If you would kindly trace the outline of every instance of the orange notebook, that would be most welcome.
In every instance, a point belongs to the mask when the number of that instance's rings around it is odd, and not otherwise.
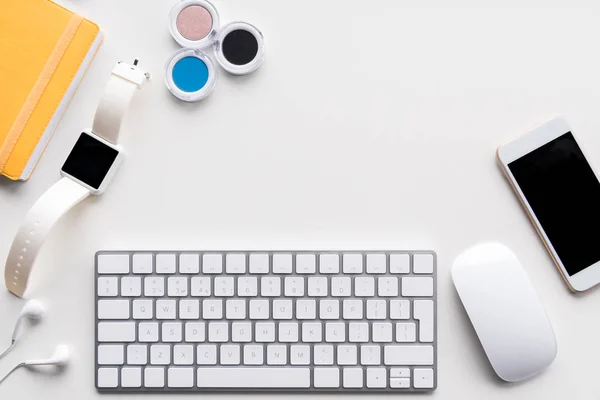
[[[96,24],[48,0],[1,0],[0,13],[0,172],[12,180],[27,180],[31,174],[50,139],[102,41],[102,33]]]

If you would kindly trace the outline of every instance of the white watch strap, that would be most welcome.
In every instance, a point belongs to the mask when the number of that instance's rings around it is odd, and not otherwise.
[[[92,132],[112,143],[116,145],[118,138],[122,121],[137,88],[142,86],[144,82],[148,79],[149,75],[138,67],[136,59],[132,65],[121,62],[112,70],[111,77],[107,85],[103,96],[98,106],[94,119],[92,127]]]
[[[16,236],[10,249],[5,268],[5,283],[8,290],[17,296],[22,297],[26,289],[31,269],[38,253],[54,223],[64,214],[74,206],[87,197],[91,193],[84,187],[68,178],[63,178],[52,186],[40,197],[29,211]]]

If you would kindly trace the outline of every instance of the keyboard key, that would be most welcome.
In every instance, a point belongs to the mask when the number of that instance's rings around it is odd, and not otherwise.
[[[133,318],[138,320],[147,319],[153,319],[153,300],[137,300],[133,300]]]
[[[410,379],[406,378],[390,378],[390,387],[393,388],[410,388]]]
[[[417,346],[413,345],[407,346],[390,346],[384,346],[384,361],[386,365],[433,365],[433,346]]]
[[[235,300],[231,299],[226,301],[226,318],[229,320],[238,320],[246,318],[246,304],[245,300]]]
[[[148,352],[147,345],[127,345],[127,364],[132,365],[144,365],[148,363],[147,356]]]
[[[153,257],[151,253],[137,253],[132,256],[132,261],[133,267],[132,269],[134,274],[151,274],[153,271]]]
[[[210,322],[208,325],[208,341],[213,343],[218,342],[227,342],[229,339],[229,327],[227,323],[223,322]]]
[[[129,254],[99,254],[97,262],[97,270],[99,274],[127,274],[130,272],[129,265]]]
[[[243,297],[256,297],[258,294],[258,281],[257,277],[241,277],[237,279],[238,287],[238,296]]]
[[[429,297],[433,296],[433,277],[402,277],[402,296],[409,297]]]
[[[162,333],[161,338],[163,342],[178,342],[182,341],[182,324],[179,322],[170,322],[168,323],[166,322],[162,324]]]
[[[116,368],[98,368],[97,384],[98,388],[115,388],[118,386],[119,376],[119,370]]]
[[[252,342],[252,324],[248,322],[236,322],[232,324],[232,342]]]
[[[98,319],[111,319],[115,320],[122,319],[129,319],[129,300],[99,300],[97,304],[98,304],[98,311],[97,313]]]
[[[372,338],[373,342],[377,343],[392,342],[392,323],[374,323],[372,326]]]
[[[363,271],[363,256],[360,254],[343,254],[343,272],[347,274],[361,274]]]
[[[149,297],[160,297],[164,296],[165,290],[165,286],[164,277],[144,277],[144,296]]]
[[[264,320],[270,318],[270,302],[267,300],[250,300],[249,305],[249,315],[250,319],[255,320]]]
[[[314,365],[333,365],[334,353],[334,347],[331,345],[315,345],[313,349],[314,353]]]
[[[343,384],[344,388],[363,388],[363,368],[343,368]]]
[[[390,319],[410,319],[410,300],[390,300]]]
[[[377,345],[366,345],[361,347],[361,365],[381,365],[381,347]]]
[[[315,254],[296,254],[296,274],[312,274],[316,273],[316,258]]]
[[[207,253],[202,255],[202,272],[205,274],[221,274],[223,271],[223,260],[222,254],[212,253]]]
[[[308,277],[308,295],[311,297],[326,297],[328,294],[328,283],[326,277]]]
[[[316,319],[316,300],[296,300],[296,318],[300,320]]]
[[[386,254],[367,254],[366,258],[367,268],[367,273],[372,274],[384,274],[387,272],[386,263]]]
[[[254,253],[249,256],[249,272],[252,274],[265,274],[269,273],[269,255],[265,253],[257,254],[259,253]]]
[[[156,274],[174,274],[176,271],[176,254],[172,253],[160,253],[156,255]]]
[[[273,319],[292,319],[292,300],[273,300]]]
[[[367,300],[366,311],[367,319],[374,320],[381,320],[386,319],[387,315],[387,304],[385,300]]]
[[[154,322],[149,322],[145,323],[140,323],[138,326],[138,340],[141,342],[158,342],[159,333],[159,327],[158,323]]]
[[[182,274],[198,274],[200,271],[200,258],[199,254],[191,253],[184,253],[179,255],[179,272]]]
[[[121,386],[125,388],[137,388],[141,387],[141,368],[133,367],[128,367],[121,370]]]
[[[229,274],[244,274],[246,271],[246,258],[245,254],[241,253],[231,253],[226,255],[226,272]]]
[[[168,345],[152,345],[150,349],[150,358],[151,364],[156,365],[169,365],[171,361],[171,347]]]
[[[396,323],[396,342],[402,343],[403,342],[416,342],[416,327],[415,323]]]
[[[285,277],[284,281],[285,289],[285,296],[290,297],[300,297],[304,296],[304,277]]]
[[[311,350],[310,346],[304,345],[292,345],[290,348],[290,357],[291,365],[310,365],[310,356]]]
[[[413,257],[413,272],[416,274],[432,274],[434,267],[434,260],[432,254],[415,254]]]
[[[214,290],[215,296],[222,297],[234,297],[234,277],[214,277]]]
[[[114,297],[118,295],[118,277],[99,277],[97,281],[97,292],[99,297]]]
[[[342,345],[337,347],[337,363],[340,365],[357,365],[357,347],[353,345]]]
[[[271,276],[269,277],[261,277],[261,295],[265,297],[277,297],[281,296],[281,277],[276,277]]]
[[[160,388],[164,387],[164,383],[165,375],[164,368],[160,367],[149,367],[144,369],[144,387],[149,388]]]
[[[168,380],[168,387],[175,388],[189,388],[193,387],[194,382],[194,368],[176,367],[168,368]]]
[[[332,280],[331,295],[335,297],[347,297],[351,296],[351,277],[333,277]]]
[[[375,281],[373,277],[354,277],[355,292],[355,296],[360,297],[373,297],[375,294]]]
[[[161,300],[156,300],[156,319],[176,319],[176,300]]]
[[[302,323],[302,341],[304,342],[311,343],[309,342],[315,343],[322,342],[322,325],[319,321],[314,323]]]
[[[343,318],[349,320],[357,320],[363,318],[363,304],[362,300],[354,300],[345,299],[343,302]]]
[[[319,258],[319,272],[322,274],[336,274],[340,272],[340,258],[338,254],[321,254]]]
[[[275,324],[271,322],[265,323],[255,323],[255,340],[260,343],[265,342],[275,342]]]
[[[185,341],[189,343],[200,342],[205,342],[205,322],[189,322],[185,324]]]
[[[131,322],[98,322],[98,342],[131,342],[135,341],[136,335],[135,336],[136,328],[135,323]]]
[[[325,336],[326,342],[334,343],[345,342],[345,323],[325,323],[325,331],[326,335]]]
[[[198,368],[197,373],[197,387],[211,388],[310,388],[311,373],[309,368],[265,367],[261,368],[229,367],[219,367],[215,368]]]
[[[287,347],[282,345],[267,345],[267,365],[286,365],[287,361]]]
[[[278,274],[292,274],[292,254],[274,254],[272,258],[273,268],[273,273]]]
[[[410,378],[410,369],[408,368],[391,368],[390,371],[390,378]]]
[[[432,300],[414,300],[414,318],[419,320],[419,341],[424,342],[433,342],[434,336],[434,305]]]
[[[124,345],[99,345],[97,349],[97,357],[99,365],[120,365],[124,364]]]
[[[215,365],[217,360],[217,345],[197,345],[197,359],[196,361],[198,365]]]
[[[415,388],[434,388],[434,378],[433,369],[429,368],[415,368],[414,371],[413,384]]]
[[[187,277],[168,277],[168,297],[186,297],[188,294],[188,281]]]
[[[188,319],[196,320],[200,318],[200,308],[198,300],[179,300],[179,319],[183,320]]]
[[[339,319],[340,308],[339,304],[339,300],[319,300],[319,318],[326,320]]]
[[[381,297],[397,297],[399,290],[399,282],[397,277],[386,277],[378,277],[378,295]]]
[[[244,345],[244,365],[263,365],[263,357],[264,349],[262,345]]]
[[[191,277],[191,295],[195,297],[206,297],[210,296],[212,292],[211,287],[211,278],[207,277]]]
[[[409,254],[390,254],[390,273],[395,274],[408,274],[410,271],[410,258]]]
[[[279,333],[278,338],[279,342],[284,343],[293,343],[298,342],[298,323],[285,323],[283,322],[279,324]]]
[[[339,368],[318,368],[314,368],[314,386],[317,388],[336,388],[340,386],[339,377],[340,379],[340,373]]]
[[[349,323],[349,341],[354,343],[369,342],[369,323]]]
[[[220,347],[220,365],[240,365],[240,345],[224,345]]]
[[[387,387],[387,370],[384,368],[367,368],[367,377],[366,379],[368,388],[383,388]]]
[[[173,347],[173,363],[176,365],[193,365],[193,346],[187,345],[177,345]],[[132,361],[128,363],[133,364]]]
[[[141,296],[141,277],[121,277],[121,296],[128,297],[137,297]]]

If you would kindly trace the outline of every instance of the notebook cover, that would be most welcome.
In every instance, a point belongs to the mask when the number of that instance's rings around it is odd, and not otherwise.
[[[3,0],[0,9],[0,125],[0,169],[2,174],[12,179],[27,179],[42,152],[86,69],[100,44],[102,36],[98,26],[92,22],[48,0]]]

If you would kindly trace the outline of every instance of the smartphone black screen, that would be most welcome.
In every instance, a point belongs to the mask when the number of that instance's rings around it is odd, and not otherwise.
[[[512,162],[508,166],[511,172],[568,273],[573,275],[600,260],[600,183],[594,173],[571,132],[567,132],[563,135]]]

